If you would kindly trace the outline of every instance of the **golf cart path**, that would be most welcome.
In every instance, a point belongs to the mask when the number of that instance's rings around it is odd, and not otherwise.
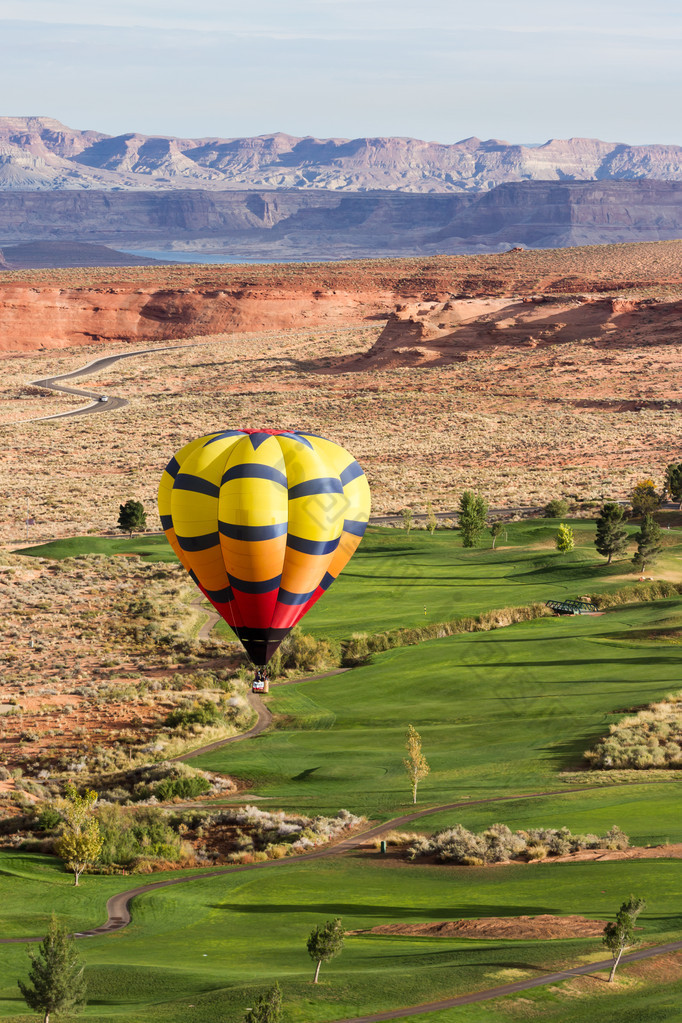
[[[473,1003],[489,1000],[537,987],[560,982],[576,976],[591,974],[596,971],[611,969],[613,962],[611,958],[528,979],[493,988],[453,997],[434,1002],[420,1004],[358,1017],[346,1017],[331,1023],[380,1023],[384,1021],[435,1012]],[[682,950],[682,940],[637,951],[622,956],[620,963],[623,964]]]
[[[157,890],[204,879],[219,877],[228,874],[264,869],[342,854],[352,850],[370,838],[423,816],[456,807],[471,805],[474,800],[428,808],[396,818],[346,839],[334,845],[286,860],[275,860],[210,871],[146,884],[114,895],[106,902],[107,921],[99,927],[75,933],[74,938],[96,937],[122,930],[131,923],[131,902],[138,896]],[[611,969],[612,959],[606,959],[488,989],[468,993],[432,1002],[403,1007],[358,1017],[345,1017],[332,1023],[374,1023],[444,1010],[462,1005],[489,1000],[537,987],[560,982],[576,976],[591,974],[596,971]],[[682,950],[682,940],[638,950],[623,956],[620,963],[628,963]],[[25,944],[41,941],[40,937],[0,939],[0,944]],[[519,799],[532,797],[527,795],[499,797],[474,802],[496,802],[505,799]],[[535,793],[535,797],[551,795],[557,793]]]

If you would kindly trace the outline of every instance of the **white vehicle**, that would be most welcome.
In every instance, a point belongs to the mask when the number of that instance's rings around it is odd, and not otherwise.
[[[99,403],[100,402],[106,402],[109,400],[108,396],[102,395],[98,398]]]

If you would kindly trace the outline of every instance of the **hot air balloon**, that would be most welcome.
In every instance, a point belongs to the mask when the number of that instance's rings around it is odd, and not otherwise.
[[[159,510],[166,537],[193,580],[239,638],[253,664],[265,666],[287,634],[326,591],[358,547],[370,514],[370,491],[362,468],[344,448],[317,435],[300,431],[230,430],[205,436],[186,444],[170,461],[159,484]]]

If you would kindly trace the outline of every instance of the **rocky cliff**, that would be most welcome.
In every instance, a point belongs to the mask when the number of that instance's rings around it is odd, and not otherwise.
[[[74,242],[146,249],[191,249],[226,253],[233,257],[264,259],[336,259],[362,256],[458,253],[501,250],[519,245],[538,248],[676,238],[682,236],[682,183],[643,180],[569,183],[531,182],[505,184],[486,192],[472,194],[356,193],[283,191],[174,191],[170,192],[42,191],[0,192],[0,245],[6,247],[27,241]]]
[[[374,355],[384,357],[384,349],[414,349],[451,344],[446,336],[473,319],[490,320],[484,331],[494,328],[500,340],[516,338],[514,325],[492,324],[501,308],[520,299],[524,318],[539,294],[582,304],[586,293],[606,297],[628,300],[632,293],[644,303],[677,300],[676,316],[682,296],[682,242],[666,242],[543,251],[512,251],[489,255],[260,266],[176,266],[16,272],[0,274],[0,352],[16,352],[102,342],[149,341],[238,332],[349,326],[364,321],[389,322]]]
[[[637,179],[682,180],[682,147],[669,145],[635,146],[592,139],[550,140],[539,146],[525,146],[494,139],[483,141],[474,137],[450,144],[403,138],[320,139],[276,133],[252,138],[215,138],[189,139],[145,136],[134,132],[112,137],[100,132],[74,130],[48,117],[0,117],[0,189],[203,189],[207,190],[295,188],[350,191],[389,190],[424,192],[462,192],[486,190],[504,182],[531,180],[575,181],[580,180]]]

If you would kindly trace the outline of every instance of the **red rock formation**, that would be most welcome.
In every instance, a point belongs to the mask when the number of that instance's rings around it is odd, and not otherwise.
[[[0,352],[12,352],[114,341],[148,341],[214,334],[325,326],[360,321],[379,312],[394,301],[390,292],[344,292],[318,293],[272,289],[215,290],[211,288],[87,288],[29,287],[19,284],[2,287],[1,302]]]

